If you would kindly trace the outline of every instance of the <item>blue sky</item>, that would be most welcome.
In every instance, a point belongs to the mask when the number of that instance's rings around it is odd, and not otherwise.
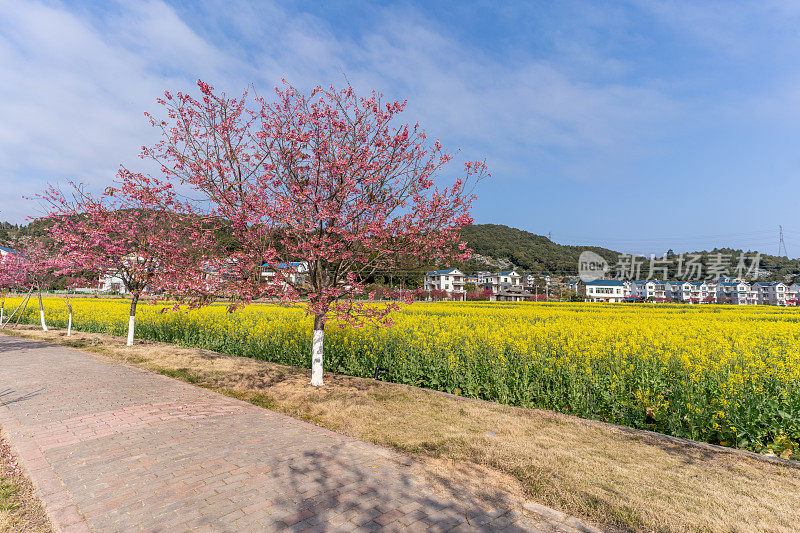
[[[797,188],[800,159],[800,4],[792,2],[599,2],[291,2],[0,2],[0,220],[21,221],[40,212],[36,204],[18,199],[70,178],[98,186],[110,180],[121,163],[136,168],[138,148],[155,140],[142,114],[164,90],[192,90],[197,77],[235,94],[251,84],[264,93],[284,78],[300,87],[343,83],[343,72],[360,91],[375,89],[392,98],[408,98],[406,120],[418,122],[462,159],[486,159],[494,178],[481,184],[474,214],[477,222],[505,224],[547,235],[560,243],[602,245],[628,252],[686,251],[722,245],[777,252],[777,225],[783,224],[789,255],[800,256],[800,219]]]

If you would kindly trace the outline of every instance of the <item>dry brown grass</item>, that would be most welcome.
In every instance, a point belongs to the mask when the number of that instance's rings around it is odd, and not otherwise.
[[[41,504],[35,496],[31,483],[20,473],[16,460],[11,454],[9,447],[0,434],[0,532],[19,533],[49,533],[53,531],[49,521]]]
[[[800,469],[796,463],[776,463],[735,451],[702,446],[541,410],[515,408],[397,385],[328,374],[325,388],[309,387],[309,373],[301,369],[144,340],[129,348],[124,345],[124,339],[98,334],[76,333],[68,340],[61,331],[44,332],[27,329],[21,335],[49,339],[92,350],[122,361],[180,378],[343,433],[409,453],[425,463],[428,475],[443,482],[451,479],[483,489],[487,496],[500,490],[596,522],[642,531],[796,532],[800,523]]]

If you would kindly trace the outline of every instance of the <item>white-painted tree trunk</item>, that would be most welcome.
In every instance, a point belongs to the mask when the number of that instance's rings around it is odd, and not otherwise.
[[[71,332],[73,315],[73,309],[70,302],[69,298],[67,295],[66,302],[68,310],[68,321],[67,336],[71,336]]]
[[[312,374],[311,385],[317,387],[323,385],[323,355],[324,333],[324,329],[316,329],[313,331],[312,350]]]
[[[4,320],[4,300],[1,304],[0,302],[0,327],[2,327]]]
[[[129,316],[129,320],[127,340],[127,346],[132,346],[133,344],[135,325],[135,315]]]
[[[133,293],[132,300],[130,310],[128,330],[127,341],[127,346],[131,346],[133,345],[135,326],[135,320],[136,308],[138,301],[139,296],[138,293]]]
[[[41,324],[43,331],[48,331],[48,328],[46,324],[44,311],[43,308],[43,304],[42,299],[41,292],[39,289],[38,296],[38,301],[39,305],[40,317]]]

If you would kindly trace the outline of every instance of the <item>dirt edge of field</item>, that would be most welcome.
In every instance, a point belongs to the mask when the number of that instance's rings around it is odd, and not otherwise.
[[[125,346],[124,338],[101,334],[77,332],[67,338],[63,330],[41,331],[29,326],[5,333],[54,342],[91,351],[131,365],[165,374],[364,440],[411,455],[424,466],[426,477],[444,485],[470,485],[487,499],[504,495],[557,509],[607,528],[643,531],[793,531],[800,520],[800,470],[797,463],[771,460],[752,454],[539,410],[516,408],[405,386],[327,373],[325,388],[308,386],[309,370],[152,341],[139,341],[132,347]]]

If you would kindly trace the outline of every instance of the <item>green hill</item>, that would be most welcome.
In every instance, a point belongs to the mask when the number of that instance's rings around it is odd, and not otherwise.
[[[489,224],[467,226],[463,231],[462,236],[474,253],[496,259],[507,260],[520,269],[531,272],[555,275],[576,275],[579,255],[583,250],[591,250],[602,256],[611,264],[615,263],[619,253],[605,248],[592,246],[571,246],[554,243],[546,237],[503,225]],[[472,260],[465,268],[472,270],[476,265],[478,270],[485,269]]]
[[[461,235],[475,254],[497,260],[510,262],[521,270],[552,275],[577,275],[578,257],[583,250],[590,250],[602,255],[613,267],[620,253],[606,248],[591,246],[574,246],[557,244],[543,236],[503,225],[489,224],[467,226]],[[766,254],[761,254],[759,280],[785,280],[800,278],[800,260]],[[729,257],[732,276],[739,255],[751,251],[729,248],[716,248],[710,251],[691,252],[701,256],[700,263],[707,266],[712,260],[708,258],[719,253]],[[470,273],[476,270],[491,270],[485,262],[473,260],[460,266]],[[673,264],[669,277],[674,280],[678,277]],[[668,255],[677,264],[677,257],[669,251]],[[648,275],[645,267],[642,272],[643,278]]]

